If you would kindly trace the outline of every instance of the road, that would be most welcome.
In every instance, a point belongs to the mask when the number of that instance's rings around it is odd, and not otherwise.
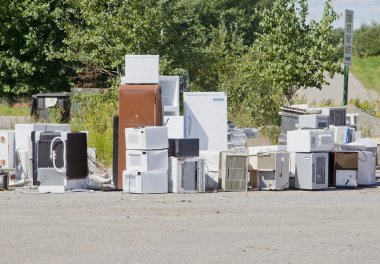
[[[297,94],[300,97],[304,96],[309,104],[314,101],[317,103],[321,102],[324,99],[331,99],[337,104],[341,104],[343,96],[343,82],[344,80],[343,75],[337,75],[332,79],[328,79],[329,85],[324,85],[321,90],[314,88],[303,89],[298,91]],[[366,89],[352,73],[350,73],[349,77],[348,100],[353,99],[358,97],[362,100],[373,100],[380,99],[380,94],[373,90]]]
[[[225,192],[198,194],[137,195],[115,192],[74,193],[66,194],[32,194],[5,192],[0,192],[1,255],[2,263],[188,263],[379,263],[380,251],[380,231],[378,227],[380,219],[380,186],[370,188],[351,190],[299,191],[295,190],[274,192],[257,191],[245,193],[229,193]]]

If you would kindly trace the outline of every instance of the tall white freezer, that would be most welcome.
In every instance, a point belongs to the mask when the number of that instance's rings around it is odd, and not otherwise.
[[[223,92],[184,92],[184,106],[185,128],[185,138],[199,138],[199,150],[228,151],[227,134],[227,95]]]

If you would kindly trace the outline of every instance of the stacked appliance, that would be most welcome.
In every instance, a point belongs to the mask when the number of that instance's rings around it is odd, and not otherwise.
[[[116,189],[123,190],[123,172],[126,168],[126,152],[125,129],[143,126],[162,126],[164,113],[162,102],[162,91],[159,82],[159,55],[125,55],[125,72],[126,76],[122,78],[119,88],[119,116],[114,121],[114,166],[113,179]]]
[[[299,129],[287,132],[287,141],[288,139],[287,151],[292,154],[291,165],[292,171],[291,176],[295,177],[294,183],[295,188],[308,190],[323,189],[328,188],[329,160],[329,152],[333,150],[334,144],[333,132],[327,129],[326,128],[329,122],[329,117],[325,115],[314,114],[309,117],[302,117],[298,125]]]
[[[88,179],[87,139],[87,132],[73,132],[33,131],[33,144],[34,148],[33,161],[33,184],[38,186],[39,192],[46,193],[61,193],[69,190],[82,189],[87,189]]]
[[[9,130],[0,130],[0,170],[4,170],[5,169],[10,170],[15,168],[15,131]]]
[[[126,128],[125,130],[126,154],[126,170],[123,171],[123,191],[133,193],[168,193],[168,133],[166,127],[162,127],[146,126],[148,127]]]
[[[282,146],[287,144],[287,132],[289,131],[296,130],[298,127],[299,121],[299,117],[303,115],[316,114],[320,113],[320,110],[315,109],[311,109],[306,105],[294,105],[290,106],[286,106],[280,107],[280,111],[279,114],[281,117],[281,131],[279,137],[279,142]]]
[[[71,128],[70,124],[62,124],[40,123],[34,124],[15,124],[15,148],[16,156],[15,165],[16,179],[20,180],[24,180],[28,181],[30,185],[35,185],[33,181],[33,167],[33,160],[36,155],[34,146],[32,143],[33,140],[32,135],[34,131],[41,131],[45,132],[49,131],[66,132],[70,132]]]
[[[332,182],[334,187],[352,187],[354,188],[358,186],[358,179],[359,157],[359,152],[355,151],[335,151],[333,160],[334,164],[333,171],[333,177]]]
[[[187,138],[185,139],[169,139],[169,156],[170,161],[169,184],[169,192],[177,193],[194,192],[204,192],[206,188],[205,161],[199,158],[199,139],[195,138],[196,139]]]
[[[346,114],[348,110],[344,107],[324,107],[322,108],[318,108],[321,110],[322,114],[330,116],[329,117],[329,124],[330,130],[334,131],[334,142],[336,145],[340,145],[349,143],[355,140],[355,128],[350,126],[351,125],[346,125],[347,118]]]
[[[260,190],[281,190],[289,188],[289,153],[285,152],[262,152],[258,153],[257,160],[257,173],[259,181],[258,185]]]
[[[180,106],[179,102],[180,94],[180,76],[159,76],[159,84],[162,90],[163,99],[164,115],[164,124],[168,129],[168,134],[169,138],[184,138],[184,117],[180,115]]]
[[[222,151],[220,157],[220,170],[221,186],[223,190],[230,191],[246,191],[248,186],[248,155],[243,153],[239,153]]]

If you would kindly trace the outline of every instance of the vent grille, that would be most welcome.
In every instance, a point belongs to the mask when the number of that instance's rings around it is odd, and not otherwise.
[[[332,138],[329,136],[322,136],[324,135],[320,136],[320,139],[321,145],[330,145],[332,142]]]
[[[337,126],[345,126],[346,124],[346,109],[342,108],[338,109],[330,109],[330,124]]]
[[[325,177],[326,173],[325,168],[325,164],[326,160],[325,157],[316,157],[316,184],[325,184],[325,180],[327,178]]]
[[[237,191],[243,191],[246,189],[247,173],[248,169],[247,171],[246,163],[247,157],[245,156],[241,156],[227,155],[226,158],[226,173],[225,177],[226,182],[225,187],[226,190]]]
[[[141,166],[141,162],[142,156],[137,154],[138,155],[134,154],[130,154],[128,155],[129,157],[127,167],[128,165],[130,166],[139,167]]]
[[[269,170],[274,171],[276,166],[276,154],[270,153],[268,154],[270,155],[266,154],[261,156],[258,156],[258,158],[257,163],[258,161],[257,167],[258,165],[258,170]]]
[[[315,149],[316,145],[316,141],[314,136],[312,136],[311,139],[311,149]]]
[[[246,182],[245,178],[244,180],[231,179],[227,179],[226,182],[226,190],[235,191],[244,191],[246,188]]]

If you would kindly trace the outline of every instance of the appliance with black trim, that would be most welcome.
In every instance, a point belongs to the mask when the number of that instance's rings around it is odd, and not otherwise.
[[[47,132],[35,131],[34,142],[35,146],[33,180],[38,186],[39,192],[48,193],[46,192],[61,193],[69,190],[80,189],[86,189],[88,181],[87,139],[87,133],[83,132]]]

